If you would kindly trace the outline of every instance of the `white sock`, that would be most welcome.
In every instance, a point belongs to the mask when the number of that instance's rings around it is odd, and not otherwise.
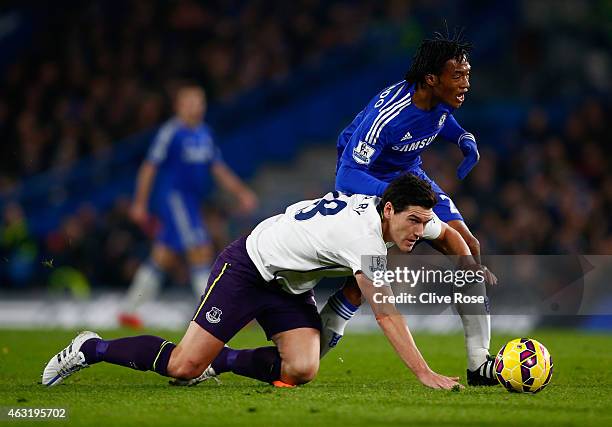
[[[471,295],[481,295],[485,297],[486,303],[481,305],[466,303],[459,303],[455,305],[463,323],[468,365],[468,369],[473,371],[480,367],[486,360],[486,356],[489,355],[490,340],[491,336],[490,317],[488,306],[488,298],[486,295],[486,288],[484,283],[469,285],[469,289],[464,288],[460,289],[466,294]]]
[[[207,286],[211,270],[209,265],[200,265],[202,266],[193,267],[191,270],[191,282],[192,288],[197,297],[199,297],[205,293]]]
[[[360,307],[352,305],[345,297],[341,290],[340,290],[330,297],[320,313],[322,323],[320,352],[320,358],[323,358],[330,350],[336,346],[338,342],[342,337],[346,326],[348,322]]]
[[[143,303],[154,299],[158,294],[164,278],[164,274],[153,261],[149,260],[140,265],[133,278],[127,293],[124,305],[124,311],[130,313],[134,313],[139,306]]]

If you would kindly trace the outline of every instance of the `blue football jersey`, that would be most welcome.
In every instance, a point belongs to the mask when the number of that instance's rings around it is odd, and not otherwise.
[[[222,161],[221,152],[214,143],[211,130],[204,122],[195,128],[188,127],[177,118],[173,118],[161,126],[148,152],[147,160],[159,166],[159,173],[156,187],[162,192],[177,191],[187,194],[203,197],[211,184],[210,168],[215,162]]]
[[[461,128],[452,115],[453,108],[447,104],[441,103],[429,111],[420,110],[412,101],[415,87],[403,80],[379,92],[340,134],[337,142],[338,154],[338,168],[344,165],[365,171],[370,175],[387,183],[402,173],[419,167],[421,163],[420,154],[432,144],[438,135],[457,144],[461,138],[473,138],[473,136]]]

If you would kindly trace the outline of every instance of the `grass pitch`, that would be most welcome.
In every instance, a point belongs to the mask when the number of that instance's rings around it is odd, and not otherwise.
[[[221,375],[222,385],[209,382],[190,388],[170,387],[165,378],[150,372],[145,373],[111,365],[99,364],[76,374],[55,388],[47,389],[38,384],[42,368],[52,355],[67,344],[77,331],[0,331],[0,406],[5,412],[8,407],[68,408],[68,421],[0,420],[0,425],[57,424],[86,426],[153,425],[181,426],[186,425],[284,425],[351,425],[427,425],[431,426],[522,425],[531,426],[612,425],[612,335],[583,334],[573,331],[539,331],[529,335],[545,344],[552,354],[555,365],[551,384],[538,395],[512,394],[501,387],[485,388],[467,388],[459,392],[426,389],[409,373],[381,334],[350,334],[323,360],[318,378],[308,385],[292,389],[280,389],[232,374]],[[433,369],[446,374],[460,375],[465,385],[464,343],[462,335],[435,335],[417,334],[415,338],[423,354]],[[250,329],[237,336],[231,344],[237,347],[259,346],[265,343],[260,330]],[[105,339],[131,335],[130,331],[113,330],[100,333]],[[513,336],[495,336],[491,346],[496,350]],[[154,332],[177,343],[182,334],[175,332]]]

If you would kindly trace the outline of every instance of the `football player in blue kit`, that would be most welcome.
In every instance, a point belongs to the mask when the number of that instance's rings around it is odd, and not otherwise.
[[[417,50],[404,80],[395,83],[378,93],[341,133],[337,143],[338,160],[336,174],[336,190],[349,194],[361,193],[380,196],[395,177],[408,172],[430,183],[437,196],[437,203],[433,209],[437,216],[460,234],[465,241],[475,259],[480,263],[480,244],[466,225],[461,214],[449,196],[424,172],[420,154],[432,144],[438,136],[458,146],[464,157],[457,170],[457,178],[464,179],[480,159],[474,135],[461,128],[452,113],[461,106],[470,87],[470,69],[469,56],[471,44],[462,40],[461,33],[451,37],[436,33],[433,39],[424,40]],[[479,315],[464,314],[460,304],[456,306],[464,326],[468,359],[468,383],[472,385],[492,385],[497,384],[492,372],[493,361],[489,355],[490,321],[487,302]],[[323,324],[321,350],[323,355],[337,344],[344,332],[344,327],[361,304],[361,294],[356,284],[350,278],[343,288],[331,297],[321,313]],[[498,279],[484,266],[488,283],[495,284]],[[484,282],[481,291],[486,296]]]
[[[214,255],[210,239],[200,215],[200,203],[207,194],[211,175],[223,189],[230,192],[237,199],[239,212],[248,213],[256,209],[257,197],[229,168],[223,161],[219,148],[214,144],[211,129],[202,121],[207,104],[203,89],[193,84],[185,84],[176,92],[175,103],[176,115],[161,126],[139,171],[131,214],[136,223],[144,224],[149,216],[148,210],[149,198],[155,182],[160,201],[158,216],[161,226],[152,249],[150,258],[140,266],[133,278],[119,321],[124,326],[139,328],[143,325],[135,310],[141,303],[156,296],[163,282],[164,272],[168,272],[178,260],[180,255],[184,255],[190,267],[191,283],[197,297],[204,292],[210,272],[210,265]]]

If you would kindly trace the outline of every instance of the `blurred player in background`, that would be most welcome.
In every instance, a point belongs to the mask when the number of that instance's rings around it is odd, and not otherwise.
[[[138,328],[143,325],[135,310],[142,302],[153,299],[158,293],[164,279],[164,272],[169,272],[179,260],[179,255],[183,255],[189,264],[192,288],[198,297],[205,290],[214,253],[210,238],[201,218],[200,204],[207,191],[211,174],[223,189],[227,190],[237,199],[239,211],[244,214],[252,212],[257,206],[257,197],[224,163],[219,149],[214,144],[210,128],[203,121],[206,105],[205,91],[194,84],[184,84],[177,92],[175,98],[175,116],[161,126],[139,171],[131,214],[133,220],[140,225],[147,223],[149,218],[148,204],[155,180],[161,203],[159,218],[161,225],[152,248],[150,258],[139,267],[129,288],[123,310],[119,317],[120,325]]]
[[[458,146],[465,157],[457,169],[457,177],[463,180],[480,159],[474,136],[459,125],[451,113],[462,105],[470,86],[470,70],[469,55],[471,44],[463,41],[460,32],[453,37],[436,33],[434,39],[424,40],[417,50],[405,79],[388,87],[375,96],[340,135],[337,142],[338,158],[335,189],[349,194],[360,193],[380,196],[395,177],[408,172],[423,179],[431,184],[438,198],[434,211],[440,219],[459,232],[476,259],[480,264],[480,244],[467,227],[461,214],[449,196],[423,171],[420,154],[439,136]],[[497,385],[492,373],[493,360],[489,357],[490,321],[487,303],[483,308],[482,315],[463,315],[460,303],[456,308],[461,316],[465,332],[468,357],[468,382],[472,385]],[[333,295],[321,312],[324,327],[322,331],[322,355],[337,344],[349,319],[353,316],[361,302],[361,295],[354,281],[349,280],[342,290]],[[497,279],[487,270],[487,281],[494,284]],[[486,295],[483,282],[481,292]]]

